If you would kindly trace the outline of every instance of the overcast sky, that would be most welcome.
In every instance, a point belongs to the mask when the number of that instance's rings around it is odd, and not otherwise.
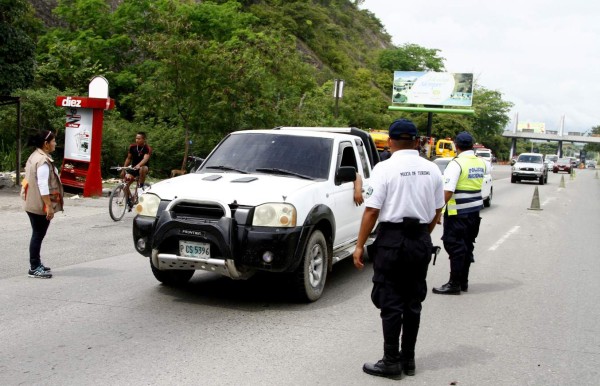
[[[446,71],[457,73],[473,73],[477,83],[487,88],[500,91],[504,99],[513,103],[511,130],[517,113],[519,122],[545,122],[547,130],[557,130],[564,114],[564,132],[576,131],[584,132],[600,124],[600,2],[592,0],[517,0],[491,1],[469,0],[425,0],[410,2],[395,0],[366,0],[362,6],[375,14],[381,21],[397,46],[408,43],[441,50],[439,56],[445,58]]]

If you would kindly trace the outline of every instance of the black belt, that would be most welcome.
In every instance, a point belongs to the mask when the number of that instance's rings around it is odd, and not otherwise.
[[[421,224],[418,219],[410,218],[404,218],[403,222],[399,223],[389,222],[380,222],[379,225],[381,230],[402,230],[415,232],[418,231],[429,231],[429,224]]]

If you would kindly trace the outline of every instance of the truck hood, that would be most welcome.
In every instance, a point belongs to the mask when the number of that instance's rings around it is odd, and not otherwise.
[[[513,166],[516,168],[543,168],[544,166],[543,164],[535,163],[522,162],[518,162]]]
[[[202,200],[217,200],[229,204],[235,202],[240,205],[254,206],[268,202],[286,202],[288,197],[300,190],[318,182],[297,178],[258,174],[216,173],[209,173],[199,174],[193,173],[169,179],[153,184],[149,192],[157,195],[163,200],[172,200],[176,197],[181,198],[190,198]]]

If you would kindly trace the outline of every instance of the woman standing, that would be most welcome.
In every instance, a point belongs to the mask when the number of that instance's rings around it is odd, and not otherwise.
[[[63,210],[63,187],[53,160],[50,155],[56,149],[56,139],[54,134],[47,130],[43,130],[29,138],[29,144],[35,146],[35,150],[28,159],[26,164],[25,177],[22,184],[21,195],[24,200],[23,206],[29,217],[32,228],[32,234],[29,247],[30,262],[29,277],[36,278],[52,278],[51,269],[42,264],[40,255],[41,245],[55,212]]]

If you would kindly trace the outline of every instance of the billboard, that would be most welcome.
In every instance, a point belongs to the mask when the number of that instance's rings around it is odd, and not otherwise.
[[[392,103],[429,105],[450,106],[472,106],[473,86],[473,73],[453,73],[431,72],[405,71],[395,71],[393,83]]]
[[[520,132],[531,133],[542,134],[546,134],[545,123],[541,122],[518,122],[517,125],[517,131]]]

